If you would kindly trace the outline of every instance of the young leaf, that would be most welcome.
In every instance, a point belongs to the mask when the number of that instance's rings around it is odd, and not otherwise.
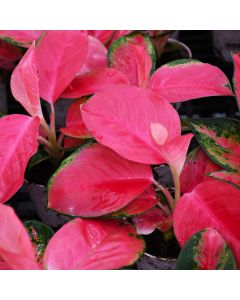
[[[214,172],[208,174],[208,176],[224,181],[225,181],[234,185],[238,188],[240,188],[240,175],[239,173],[235,173],[221,170],[222,171],[218,171]]]
[[[60,130],[64,135],[75,138],[90,138],[91,136],[86,127],[82,119],[82,113],[81,115],[80,105],[87,101],[88,97],[84,97],[77,100],[72,103],[68,109],[66,120],[66,127],[60,129]]]
[[[14,70],[11,77],[11,90],[14,97],[25,109],[33,117],[37,116],[43,118],[39,95],[39,88],[38,84],[39,82],[36,64],[36,49],[33,43],[21,60],[17,66]]]
[[[206,63],[203,63],[197,60],[187,59],[177,60],[164,65],[154,72],[149,82],[148,87],[158,93],[164,99],[172,103],[180,102],[203,97],[214,96],[219,96],[223,95],[228,96],[233,96],[233,95],[229,81],[225,74],[221,70],[214,66]]]
[[[208,119],[192,120],[189,124],[195,135],[199,143],[209,157],[213,161],[220,166],[227,170],[231,172],[237,172],[240,168],[240,121],[232,119],[226,118],[221,118],[217,119]]]
[[[67,269],[90,270],[117,269],[134,263],[144,251],[144,241],[138,237],[133,227],[127,223],[121,223],[115,220],[97,220],[75,219],[63,226],[54,236],[50,241],[45,252],[44,261],[45,268],[63,270]]]
[[[61,96],[63,98],[76,98],[80,97],[94,94],[109,87],[119,84],[124,84],[128,85],[129,83],[128,78],[121,72],[112,68],[103,68],[92,72],[83,74],[76,77],[66,89]]]
[[[36,261],[39,263],[42,263],[43,256],[48,243],[51,238],[54,234],[54,231],[48,226],[41,222],[37,221],[26,221],[24,224],[30,237],[34,249]]]
[[[83,66],[82,66],[78,75],[83,74],[88,72],[92,72],[102,68],[107,68],[108,64],[107,57],[107,50],[105,47],[98,39],[91,36],[88,36],[88,48],[86,60]]]
[[[32,245],[26,230],[22,223],[18,218],[13,209],[10,207],[0,203],[0,257],[10,268],[15,269],[20,269],[24,270],[29,269],[39,269],[39,268],[36,262]]]
[[[159,164],[167,162],[162,153],[163,146],[158,145],[153,138],[151,132],[151,123],[159,123],[166,128],[168,132],[168,136],[165,143],[170,143],[170,147],[174,143],[174,139],[180,136],[181,130],[180,120],[176,111],[167,101],[163,100],[155,93],[149,90],[132,86],[118,85],[99,92],[92,97],[81,107],[83,120],[91,135],[100,143],[112,149],[125,158],[134,161],[147,164]],[[175,150],[179,146],[175,144]]]
[[[32,155],[36,152],[38,145],[37,141],[39,126],[39,118],[34,118],[23,115],[14,114],[0,118],[0,176],[1,180],[0,185],[0,202],[4,203],[14,195],[24,182],[24,173],[28,162]]]
[[[155,188],[151,185],[140,195],[126,206],[120,210],[111,214],[112,217],[128,217],[141,214],[146,211],[157,205],[158,201],[156,194]]]
[[[86,31],[72,30],[73,31],[63,30],[61,31],[48,31],[36,45],[37,67],[39,74],[39,81],[40,95],[42,98],[50,103],[54,103],[74,78],[85,62],[87,54],[88,42]]]
[[[42,34],[43,30],[0,30],[0,38],[12,44],[28,48],[32,43],[32,42],[37,40],[40,36]]]
[[[109,66],[119,70],[125,74],[128,78],[131,85],[142,87],[146,87],[148,83],[148,79],[151,73],[155,68],[156,58],[154,49],[149,38],[140,34],[129,34],[131,35],[119,37],[110,47],[108,52]]]
[[[192,235],[199,231],[209,227],[215,228],[221,235],[230,247],[234,254],[239,268],[240,266],[240,233],[239,229],[240,225],[240,217],[239,219],[240,211],[240,191],[228,183],[222,182],[220,185],[218,180],[212,180],[201,183],[190,193],[183,195],[176,205],[173,216],[174,231],[175,235],[181,246],[183,246]]]
[[[156,207],[155,207],[141,215],[137,216],[133,218],[133,222],[136,228],[138,234],[146,235],[150,234],[156,229],[158,229],[163,232],[169,231],[172,227],[172,215],[168,216],[166,216],[164,212],[158,208]]]
[[[177,261],[177,269],[184,270],[229,270],[236,269],[236,263],[232,252],[220,234],[214,228],[209,228],[204,230],[200,231],[195,234],[187,241],[185,245],[181,251]]]
[[[233,52],[232,54],[234,66],[234,73],[233,82],[234,90],[236,98],[239,107],[240,109],[240,52]]]
[[[118,210],[124,207],[145,190],[153,181],[152,174],[150,166],[139,164],[126,160],[108,148],[98,144],[92,146],[81,148],[64,161],[60,167],[52,177],[49,182],[48,187],[48,207],[62,213],[74,216],[93,217],[104,215]]]

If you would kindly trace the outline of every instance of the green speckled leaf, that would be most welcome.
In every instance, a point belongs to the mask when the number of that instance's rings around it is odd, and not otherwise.
[[[219,165],[225,169],[231,172],[238,172],[240,169],[240,121],[232,119],[225,118],[213,119],[209,119],[193,120],[189,123],[190,127],[195,135],[200,145],[213,162]]]
[[[236,264],[235,259],[232,252],[229,247],[218,232],[214,228],[210,228],[200,231],[192,236],[186,243],[179,255],[177,263],[177,269],[182,270],[229,270],[236,269]]]
[[[53,236],[54,232],[51,228],[43,223],[38,221],[30,220],[31,221],[26,221],[24,224],[27,230],[34,248],[36,258],[37,262],[41,262],[43,258],[44,253],[48,243],[52,236]]]

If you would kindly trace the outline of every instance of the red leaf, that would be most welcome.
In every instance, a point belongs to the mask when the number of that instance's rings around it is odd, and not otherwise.
[[[62,227],[54,236],[50,241],[45,252],[44,260],[44,264],[47,269],[70,269],[92,270],[117,269],[135,262],[144,249],[144,241],[138,237],[133,227],[129,223],[122,224],[115,220],[97,220],[75,219]]]
[[[86,60],[80,71],[78,75],[90,72],[96,71],[97,69],[106,68],[108,64],[107,57],[107,50],[105,47],[98,39],[91,36],[88,36],[88,48]]]
[[[110,149],[98,144],[96,144],[78,151],[73,154],[70,158],[66,159],[50,180],[48,186],[48,207],[62,213],[78,216],[89,217],[101,216],[119,210],[128,204],[145,190],[153,181],[152,174],[150,166],[135,163],[124,159]]]
[[[0,30],[0,37],[4,39],[9,39],[14,43],[16,43],[24,47],[28,47],[27,48],[31,45],[34,40],[37,40],[43,31],[44,30]]]
[[[172,227],[172,215],[168,216],[166,216],[164,212],[158,208],[152,208],[152,209],[148,211],[141,215],[134,217],[133,220],[135,226],[138,234],[146,235],[150,234],[156,229],[158,229],[163,232],[169,231]]]
[[[214,178],[217,179],[231,183],[235,185],[239,188],[240,188],[240,174],[238,173],[229,172],[224,170],[219,170],[221,171],[216,171],[209,174],[209,176]]]
[[[37,45],[37,68],[39,72],[39,78],[40,96],[50,103],[54,103],[59,97],[64,90],[72,81],[85,62],[87,54],[88,41],[86,31],[70,31],[65,30],[61,31],[48,31],[39,42]]]
[[[240,106],[240,52],[233,52],[232,54],[234,66],[234,72],[233,83],[236,97],[239,108]]]
[[[222,182],[220,185],[218,180],[210,180],[212,181],[207,181],[200,184],[190,193],[184,195],[178,202],[174,211],[173,222],[174,220],[174,229],[175,235],[182,247],[188,239],[195,233],[208,227],[212,227],[219,231],[230,247],[232,249],[238,263],[238,267],[240,267],[240,217],[239,219],[240,211],[240,191],[228,183]]]
[[[231,87],[227,77],[221,70],[214,66],[195,60],[185,59],[183,60],[174,61],[161,67],[157,71],[156,70],[150,79],[148,87],[158,93],[163,98],[172,103],[185,101],[197,98],[212,96],[222,96],[220,95],[232,96]]]
[[[28,162],[32,155],[36,152],[38,145],[37,141],[39,126],[39,118],[33,118],[23,115],[13,115],[15,114],[3,117],[0,120],[0,137],[1,135],[0,144],[0,176],[1,180],[0,185],[0,202],[5,202],[11,198],[14,195],[24,182],[24,173]]]
[[[60,129],[62,133],[70,137],[77,138],[86,138],[91,137],[90,133],[88,132],[82,119],[82,113],[81,115],[80,105],[84,103],[89,98],[85,97],[77,100],[72,103],[69,108],[67,113],[66,122],[66,127]]]
[[[60,97],[67,98],[76,98],[93,94],[100,91],[112,86],[119,84],[124,84],[128,85],[129,83],[127,77],[121,72],[112,68],[105,68],[96,71],[77,76],[66,89]]]
[[[94,95],[90,100],[81,107],[83,120],[90,133],[98,142],[112,149],[125,158],[137,162],[149,164],[156,164],[165,163],[166,159],[162,155],[162,150],[165,146],[159,146],[154,140],[151,133],[151,123],[159,123],[165,127],[168,132],[168,136],[165,142],[170,144],[166,148],[171,147],[174,139],[179,137],[181,129],[179,116],[172,106],[167,101],[163,100],[155,93],[146,89],[142,89],[132,86],[119,85],[107,89]]]
[[[115,34],[115,31],[113,30],[88,30],[88,34],[98,39],[104,44],[110,43],[109,42]]]
[[[41,118],[43,118],[40,102],[38,80],[39,82],[38,75],[36,65],[36,49],[34,43],[25,54],[17,66],[14,70],[11,77],[11,90],[14,97],[26,110],[32,117],[38,116]]]
[[[74,148],[83,144],[84,142],[84,140],[75,138],[65,137],[64,140],[64,147],[65,149]]]
[[[157,205],[158,201],[156,194],[155,188],[151,185],[140,195],[126,206],[120,210],[116,212],[111,214],[111,216],[118,217],[127,217],[140,214],[148,210]]]
[[[206,155],[200,147],[196,148],[191,152],[189,154],[186,161],[181,174],[180,178],[181,192],[184,193],[190,192],[194,189],[197,184],[201,183],[204,179],[205,177],[205,181],[211,179],[205,175],[210,172],[210,166],[215,168],[219,169],[219,167],[215,163],[211,163],[211,162],[207,155]]]
[[[14,62],[22,57],[22,55],[21,51],[17,48],[5,42],[0,40],[0,68],[4,69],[5,70],[12,70],[14,67]]]
[[[0,203],[0,256],[3,260],[6,268],[9,267],[13,269],[40,269],[35,261],[35,258],[32,244],[25,228],[11,207],[4,205]]]

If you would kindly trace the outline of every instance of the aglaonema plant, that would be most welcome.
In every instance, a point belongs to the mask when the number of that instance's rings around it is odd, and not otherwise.
[[[31,116],[11,115],[2,118],[0,150],[5,161],[0,175],[6,179],[1,186],[2,203],[6,202],[22,185],[27,162],[37,149],[37,140],[42,151],[55,162],[58,168],[48,181],[48,207],[62,214],[72,216],[73,220],[66,224],[54,234],[50,229],[36,223],[23,225],[10,207],[0,204],[0,255],[2,268],[25,269],[115,269],[134,263],[144,251],[144,242],[140,235],[148,234],[157,228],[164,232],[174,227],[176,237],[182,246],[194,234],[203,228],[207,231],[196,235],[200,245],[201,240],[209,242],[203,252],[209,253],[212,244],[216,245],[214,263],[208,265],[216,267],[221,258],[230,255],[224,267],[235,266],[232,250],[238,263],[236,247],[239,237],[233,234],[225,233],[222,219],[212,219],[212,209],[202,203],[212,203],[214,209],[222,206],[215,188],[213,195],[205,195],[202,191],[219,183],[216,179],[203,183],[205,164],[193,184],[198,184],[192,192],[197,199],[194,203],[193,218],[186,204],[192,201],[192,194],[187,193],[181,197],[181,182],[185,180],[182,174],[187,153],[193,134],[181,135],[181,122],[178,114],[171,104],[206,96],[233,95],[228,79],[219,69],[211,65],[194,60],[181,60],[172,62],[155,70],[155,52],[149,38],[139,33],[122,36],[122,32],[117,33],[120,37],[112,42],[108,50],[104,46],[97,38],[102,32],[91,33],[96,37],[90,36],[86,31],[70,31],[14,32],[0,32],[3,39],[29,48],[12,73],[11,82],[12,94]],[[174,196],[169,190],[154,179],[151,165],[167,164],[171,170],[175,188]],[[55,124],[55,104],[61,98],[78,99],[72,103],[67,113],[66,125],[57,132]],[[226,182],[225,195],[231,195],[230,200],[235,210],[230,216],[235,217],[237,213],[237,198],[239,191]],[[49,124],[42,111],[40,98],[48,103],[51,111]],[[199,221],[203,227],[189,225],[193,219],[197,225],[200,212],[203,219]],[[208,266],[200,250],[201,268]],[[74,146],[78,149],[66,158],[68,149]],[[181,229],[183,222],[177,223],[183,218],[188,225]],[[180,258],[188,251],[184,248]],[[213,244],[212,238],[216,239],[219,243]],[[186,186],[184,191],[189,192]]]

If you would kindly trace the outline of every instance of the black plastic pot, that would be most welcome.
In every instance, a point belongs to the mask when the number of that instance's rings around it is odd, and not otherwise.
[[[51,227],[55,228],[59,227],[63,225],[72,219],[71,217],[65,216],[57,213],[47,208],[47,189],[45,186],[33,183],[32,183],[28,185],[29,194],[31,199],[33,203],[37,214],[40,220]]]

